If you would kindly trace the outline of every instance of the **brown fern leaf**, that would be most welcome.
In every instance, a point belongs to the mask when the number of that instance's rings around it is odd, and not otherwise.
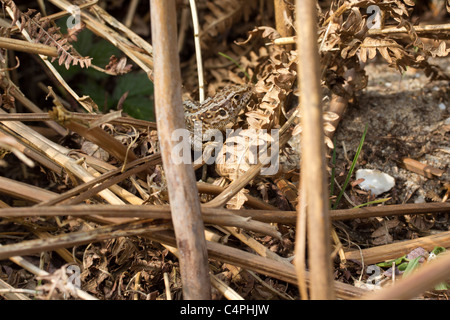
[[[131,64],[127,64],[127,60],[126,57],[121,57],[123,58],[119,59],[113,55],[112,55],[108,64],[105,68],[110,74],[114,74],[118,75],[121,74],[125,74],[131,71],[132,66]]]
[[[416,32],[412,23],[408,21],[410,11],[407,6],[413,6],[414,2],[410,0],[346,0],[347,8],[339,17],[329,13],[321,17],[322,22],[329,17],[333,17],[328,25],[324,25],[320,31],[321,38],[326,37],[321,46],[322,51],[330,53],[334,50],[339,49],[341,58],[345,60],[358,57],[363,62],[375,58],[377,52],[393,67],[402,72],[408,67],[420,68],[424,70],[426,74],[431,76],[432,80],[448,78],[436,67],[429,64],[426,60],[431,56],[447,56],[449,51],[446,47],[445,42],[438,42],[437,47],[427,46],[420,38]],[[405,44],[399,42],[391,36],[387,34],[372,35],[369,31],[368,23],[370,15],[367,11],[368,6],[376,5],[384,15],[384,20],[391,19],[398,23],[397,27],[404,27],[411,41]]]
[[[206,1],[205,4],[210,11],[204,15],[204,22],[201,28],[201,35],[202,43],[206,48],[208,43],[215,40],[213,39],[221,34],[227,34],[231,26],[240,21],[243,16],[245,21],[249,19],[250,12],[256,8],[257,8],[258,1],[254,0],[218,0],[214,1]]]
[[[92,58],[80,56],[73,47],[70,42],[76,40],[76,34],[81,30],[69,30],[69,34],[65,36],[60,32],[60,28],[54,25],[47,19],[41,20],[41,14],[36,12],[34,9],[28,9],[28,11],[24,13],[20,11],[12,0],[1,0],[4,5],[9,7],[13,12],[13,25],[20,20],[20,31],[26,30],[30,36],[36,43],[40,43],[55,47],[59,55],[60,56],[52,58],[52,62],[58,58],[58,62],[61,66],[63,63],[68,70],[71,65],[76,65],[79,63],[82,68],[90,66]]]

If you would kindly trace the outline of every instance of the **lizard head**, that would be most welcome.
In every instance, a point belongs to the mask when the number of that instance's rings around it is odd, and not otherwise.
[[[201,114],[198,114],[198,118],[203,122],[204,129],[216,129],[223,130],[227,124],[235,121],[240,111],[244,109],[249,102],[252,94],[252,85],[239,85],[237,86],[230,86],[226,87],[212,98],[206,99],[202,105],[202,110]]]

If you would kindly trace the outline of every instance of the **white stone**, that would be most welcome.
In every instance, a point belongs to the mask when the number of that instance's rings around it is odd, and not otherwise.
[[[356,179],[364,179],[364,181],[359,184],[360,188],[364,190],[369,191],[370,190],[373,195],[378,195],[388,191],[394,187],[395,183],[395,179],[391,176],[378,170],[366,169],[360,169],[356,171]]]

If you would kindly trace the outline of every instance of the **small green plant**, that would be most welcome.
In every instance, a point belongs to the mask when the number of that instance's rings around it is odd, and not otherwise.
[[[345,181],[340,192],[335,201],[332,207],[333,210],[337,209],[339,203],[347,187],[354,170],[356,166],[357,160],[359,156],[363,146],[364,142],[368,129],[368,125],[366,123],[365,129],[362,136],[355,155]]]
[[[387,197],[389,198],[378,199],[361,204],[354,207],[353,207],[354,209],[363,207],[375,204],[378,204],[383,203],[391,199],[391,197]]]
[[[419,256],[410,261],[406,264],[406,268],[404,269],[403,278],[405,278],[411,275],[419,266],[419,262],[422,257],[420,256]]]
[[[406,255],[404,255],[398,258],[386,261],[379,263],[375,264],[379,267],[384,268],[389,268],[395,265],[399,270],[404,271],[409,261],[406,257]]]
[[[407,259],[407,254],[396,259],[390,260],[376,264],[379,267],[383,268],[387,268],[391,267],[395,265],[399,271],[403,271],[402,277],[405,278],[409,277],[413,272],[419,268],[420,264],[420,260],[423,256],[419,256],[413,259]],[[438,255],[446,251],[446,248],[436,246],[431,252],[429,256],[428,260],[430,260],[438,258]],[[445,282],[441,282],[433,288],[438,291],[445,291],[450,289],[450,285]]]

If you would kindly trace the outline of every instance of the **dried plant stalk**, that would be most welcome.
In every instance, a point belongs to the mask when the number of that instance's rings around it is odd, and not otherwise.
[[[31,208],[27,207],[9,208],[0,209],[0,217],[12,217],[16,218],[21,217],[44,216],[62,216],[66,215],[77,216],[91,216],[114,217],[116,222],[127,222],[135,218],[156,219],[170,220],[170,206],[160,206],[156,205],[148,206],[124,205],[108,205],[102,204],[100,205],[72,205],[42,206],[38,205]],[[219,212],[209,211],[205,211],[202,216],[204,223],[227,226],[232,226],[260,233],[269,235],[280,240],[281,235],[274,226],[261,222],[252,220],[239,216],[233,214],[231,210],[226,212],[220,211]]]
[[[158,224],[151,220],[144,219],[146,220],[136,220],[119,224],[110,225],[101,227],[87,231],[82,231],[63,234],[49,238],[24,241],[19,243],[0,246],[0,259],[10,258],[14,256],[30,254],[50,250],[54,250],[58,248],[70,247],[78,245],[120,237],[136,235],[140,234],[165,230],[170,228],[169,224]]]
[[[290,37],[293,33],[292,22],[293,24],[292,17],[293,14],[288,5],[284,0],[274,0],[276,30],[278,31],[281,37]],[[292,48],[291,44],[286,46],[286,51],[290,51]]]
[[[154,71],[155,101],[158,130],[161,147],[161,152],[164,168],[166,174],[173,222],[180,254],[180,265],[183,287],[184,299],[211,299],[211,293],[207,255],[198,193],[195,183],[195,177],[193,169],[189,164],[174,164],[170,155],[176,144],[171,138],[172,133],[178,128],[185,128],[184,113],[182,107],[181,82],[180,66],[177,48],[176,33],[177,32],[175,2],[173,1],[151,0],[151,23],[155,62]]]
[[[58,53],[56,48],[38,43],[31,43],[27,41],[19,40],[10,38],[0,37],[0,48],[10,49],[13,50],[36,54],[40,54],[52,57],[57,57]]]
[[[431,251],[437,246],[448,247],[450,246],[450,231],[443,232],[433,235],[405,241],[359,250],[353,250],[344,253],[347,260],[354,260],[359,261],[364,260],[364,264],[373,264],[400,257],[408,253],[412,250],[418,247],[422,247],[426,250]]]
[[[303,129],[301,141],[302,156],[301,165],[301,184],[304,188],[308,183],[308,188],[302,192],[306,197],[301,201],[306,201],[307,229],[309,248],[309,267],[311,271],[311,282],[310,291],[311,299],[331,299],[335,296],[332,284],[332,271],[330,235],[330,224],[328,210],[328,186],[326,177],[325,150],[323,143],[324,139],[321,100],[321,95],[319,61],[317,41],[316,2],[313,0],[297,1],[296,5],[297,21],[296,25],[298,34],[297,49],[299,53],[299,64],[298,68],[301,98],[302,124]],[[301,227],[299,218],[297,229]]]

